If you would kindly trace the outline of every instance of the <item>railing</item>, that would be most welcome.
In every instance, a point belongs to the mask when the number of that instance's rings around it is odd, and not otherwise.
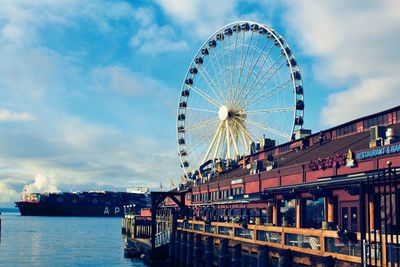
[[[123,221],[123,228],[125,228],[126,232],[130,234],[131,238],[135,238],[146,239],[150,240],[152,235],[152,225],[151,216],[127,215]],[[170,236],[172,225],[172,218],[168,216],[156,216],[156,220],[155,247],[159,247],[159,246],[167,244],[170,240]]]
[[[155,239],[155,247],[159,247],[163,245],[168,244],[170,241],[170,230],[168,229],[165,230],[156,234]]]
[[[363,245],[364,253],[364,262],[371,266],[398,266],[400,255],[400,243],[397,237],[398,235],[390,237],[390,235],[386,236],[382,233],[382,239],[378,236],[376,236],[376,241],[374,236],[371,236],[371,240],[368,240],[368,235]]]
[[[245,225],[237,223],[216,222],[207,223],[203,221],[188,221],[178,220],[178,230],[190,232],[238,241],[291,250],[303,253],[319,256],[331,256],[337,259],[357,263],[361,263],[361,248],[360,235],[358,232],[355,236],[356,240],[351,240],[339,236],[338,232],[329,230],[298,228],[270,226],[264,225],[252,225],[254,224]]]

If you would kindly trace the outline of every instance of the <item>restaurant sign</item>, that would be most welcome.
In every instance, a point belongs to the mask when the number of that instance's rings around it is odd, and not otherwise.
[[[400,144],[397,144],[393,145],[384,147],[376,148],[369,150],[355,153],[355,159],[357,160],[361,160],[385,155],[392,154],[400,152]]]

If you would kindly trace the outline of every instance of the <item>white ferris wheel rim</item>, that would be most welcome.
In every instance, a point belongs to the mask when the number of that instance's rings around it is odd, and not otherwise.
[[[271,28],[263,24],[251,21],[236,21],[222,27],[213,33],[203,44],[192,59],[184,79],[179,100],[177,114],[177,144],[180,161],[186,178],[212,155],[212,160],[218,157],[228,159],[232,159],[230,150],[233,150],[234,155],[239,155],[238,144],[248,150],[247,140],[255,141],[257,140],[248,133],[247,137],[242,135],[246,135],[245,122],[255,127],[261,128],[268,132],[285,137],[290,141],[296,129],[302,129],[304,110],[304,96],[300,69],[289,46],[280,34]],[[294,101],[291,107],[284,107],[266,110],[246,111],[235,100],[244,96],[242,92],[233,91],[233,85],[235,66],[231,66],[227,69],[232,69],[232,77],[231,90],[229,93],[225,78],[223,78],[227,92],[223,92],[216,85],[221,81],[205,79],[205,74],[202,76],[207,83],[209,88],[213,91],[214,98],[208,95],[198,88],[193,85],[193,81],[198,70],[194,66],[198,66],[203,65],[203,60],[208,54],[201,54],[204,49],[211,51],[216,47],[218,34],[222,35],[222,47],[226,29],[229,30],[227,39],[230,43],[230,37],[233,36],[232,27],[239,27],[235,33],[237,45],[238,36],[242,28],[243,33],[242,52],[240,60],[242,59],[245,36],[245,32],[251,32],[252,39],[255,31],[261,36],[261,31],[265,29],[265,33],[272,41],[271,50],[276,46],[281,52],[281,56],[272,64],[271,69],[283,56],[284,60],[276,71],[280,69],[284,61],[288,67],[291,81],[286,81],[286,83],[290,83],[293,94]],[[203,157],[198,157],[194,164],[190,162],[188,152],[190,147],[184,142],[187,140],[185,116],[188,110],[194,110],[200,112],[212,112],[216,113],[216,119],[213,123],[218,122],[218,126],[214,133],[197,142],[203,142],[210,141],[205,155],[203,151]],[[269,113],[289,112],[293,111],[291,127],[286,133],[282,133],[264,125],[264,124],[248,119],[247,116],[262,112]],[[267,40],[263,49],[259,54],[257,61],[252,67],[253,59],[250,66],[251,70],[247,70],[247,76],[245,84],[242,89],[239,84],[247,57],[247,53],[252,41],[250,38],[247,49],[246,57],[242,63],[240,74],[235,91],[238,89],[244,90],[249,76],[252,75],[259,58],[263,55],[264,61],[252,84],[261,82],[261,78],[258,77],[266,61],[270,59],[269,54],[265,56],[264,51],[265,47],[270,40]],[[195,92],[209,103],[214,105],[219,108],[215,111],[202,108],[187,107],[190,91]],[[227,151],[225,157],[218,152],[221,144],[221,139]],[[222,57],[226,57],[227,53],[229,54],[229,61],[231,65],[231,49],[227,47],[228,53],[223,46]],[[230,103],[221,103],[220,96],[224,99],[224,93],[226,99],[230,93]],[[286,90],[287,84],[284,88],[282,84],[275,85],[277,93],[273,92],[270,94],[278,94],[280,86]],[[226,72],[226,66],[224,61],[224,70],[219,66],[222,77]],[[235,117],[234,110],[240,118],[233,122],[229,117]],[[257,25],[256,31],[248,30],[250,26]],[[256,94],[262,89],[258,89],[257,93],[251,96],[258,98],[265,98]],[[258,48],[258,39],[257,43],[254,47],[253,57]],[[264,84],[261,88],[272,78],[275,73],[273,73]],[[297,104],[300,100],[303,106],[298,109]],[[237,47],[235,44],[235,54],[234,64],[236,64],[236,53]],[[247,25],[247,30],[243,30],[243,25]],[[201,58],[200,65],[195,60]],[[215,72],[214,62],[210,59]],[[191,73],[193,68],[196,69],[196,73]],[[245,96],[245,99],[250,92],[250,88]],[[218,60],[217,53],[214,49],[215,56]],[[298,92],[298,87],[301,87],[301,92]],[[263,76],[270,72],[268,69]],[[299,78],[294,77],[298,72]],[[192,83],[187,83],[189,78]],[[240,138],[242,140],[240,145],[239,143]],[[186,90],[188,95],[184,95]],[[182,108],[182,103],[186,104]],[[241,108],[237,110],[237,105]],[[235,128],[232,131],[233,124]],[[240,112],[244,111],[244,115]],[[204,122],[204,126],[208,123]]]

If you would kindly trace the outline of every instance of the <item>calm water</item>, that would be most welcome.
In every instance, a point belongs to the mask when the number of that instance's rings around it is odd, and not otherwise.
[[[3,213],[0,217],[2,221],[2,225],[0,245],[0,266],[117,266],[145,266],[138,260],[131,260],[123,257],[124,242],[121,233],[121,218],[97,218],[75,217],[22,217],[17,213]]]

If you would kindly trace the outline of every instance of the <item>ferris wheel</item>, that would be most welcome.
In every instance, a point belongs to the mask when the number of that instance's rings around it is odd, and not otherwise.
[[[248,21],[239,21],[227,25],[212,34],[200,48],[190,64],[181,89],[177,114],[177,142],[180,159],[186,177],[190,177],[199,166],[211,159],[235,159],[250,152],[250,143],[259,141],[263,136],[275,140],[279,143],[287,142],[293,138],[295,132],[303,126],[304,98],[300,69],[291,49],[282,37],[274,30],[262,24]]]

